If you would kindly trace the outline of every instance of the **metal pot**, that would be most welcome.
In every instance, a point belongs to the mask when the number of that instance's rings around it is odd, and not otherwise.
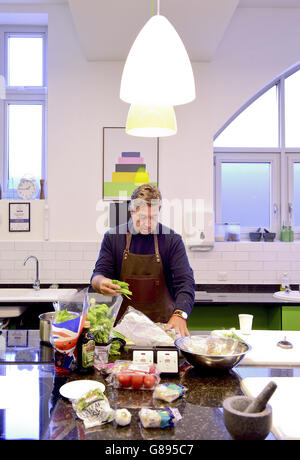
[[[40,338],[42,342],[46,343],[51,344],[50,340],[51,328],[51,324],[54,319],[55,313],[55,311],[51,312],[47,312],[39,315],[40,323]]]

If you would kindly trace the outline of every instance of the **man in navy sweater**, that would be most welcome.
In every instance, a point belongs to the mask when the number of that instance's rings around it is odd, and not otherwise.
[[[195,283],[192,270],[189,264],[184,244],[180,235],[158,222],[161,203],[161,194],[159,189],[149,184],[144,184],[137,188],[132,194],[130,206],[131,218],[128,223],[111,229],[104,235],[98,259],[91,280],[94,290],[105,295],[117,295],[116,291],[120,287],[112,283],[113,279],[129,282],[129,288],[132,292],[131,300],[124,298],[117,318],[119,320],[129,305],[143,312],[155,322],[167,323],[165,330],[173,329],[182,336],[189,335],[187,324],[187,319],[194,305],[195,289]]]

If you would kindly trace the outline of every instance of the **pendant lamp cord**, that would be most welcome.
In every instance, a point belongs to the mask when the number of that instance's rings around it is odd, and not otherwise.
[[[157,13],[159,16],[160,12],[160,0],[157,0]],[[153,7],[154,0],[152,0],[152,17],[154,14],[154,5]]]

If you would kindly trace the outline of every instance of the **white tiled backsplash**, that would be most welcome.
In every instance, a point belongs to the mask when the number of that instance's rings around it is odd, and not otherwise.
[[[300,241],[288,243],[280,242],[240,242],[235,242],[215,243],[213,250],[208,252],[188,252],[191,267],[192,266],[196,283],[213,284],[280,284],[284,272],[287,272],[291,283],[296,284],[300,284]]]
[[[300,242],[287,243],[279,242],[268,243],[262,242],[227,242],[223,243],[215,243],[213,250],[206,252],[187,252],[190,263],[194,271],[196,284],[279,284],[284,272],[287,272],[291,283],[300,284]],[[0,284],[31,284],[35,277],[35,260],[29,260],[24,268],[23,261],[29,255],[35,255],[40,261],[40,277],[41,283],[73,283],[84,284],[89,282],[93,270],[98,256],[101,242],[18,242],[0,242]]]
[[[37,257],[39,261],[39,271],[41,283],[89,283],[99,252],[101,242],[34,242],[0,242],[0,284],[30,284],[35,278],[36,264],[33,259],[29,260],[25,267],[23,264],[25,258],[29,255],[33,255]]]

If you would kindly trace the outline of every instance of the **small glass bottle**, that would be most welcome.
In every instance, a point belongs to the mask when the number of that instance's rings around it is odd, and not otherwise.
[[[85,321],[83,329],[81,334],[78,340],[77,347],[77,371],[83,374],[92,373],[94,370],[95,343],[95,339],[93,335],[90,331],[90,321]]]
[[[294,241],[294,231],[293,231],[291,226],[288,227],[289,235],[289,241],[292,242]]]
[[[289,231],[287,226],[283,225],[281,235],[281,241],[285,242],[289,242]]]
[[[280,291],[286,291],[290,290],[290,287],[288,275],[287,273],[284,273],[282,279],[281,285],[280,287]]]
[[[238,223],[227,223],[226,240],[227,241],[240,241],[240,224]]]

